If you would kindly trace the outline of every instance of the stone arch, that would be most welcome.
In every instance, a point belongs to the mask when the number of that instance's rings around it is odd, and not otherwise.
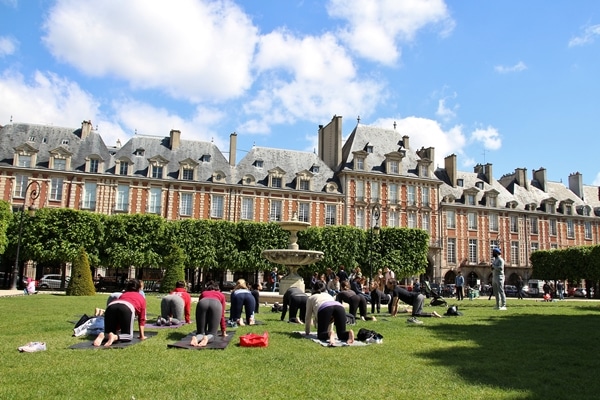
[[[517,282],[519,278],[519,274],[515,272],[512,272],[507,278],[505,282],[505,284],[516,285]]]
[[[456,272],[452,270],[449,271],[445,273],[443,283],[446,284],[454,284],[456,276]]]
[[[479,276],[476,272],[472,271],[465,276],[465,282],[467,286],[474,288],[478,288],[478,282],[476,281],[480,280]]]

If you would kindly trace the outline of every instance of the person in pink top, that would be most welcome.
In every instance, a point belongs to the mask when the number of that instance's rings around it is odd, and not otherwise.
[[[226,309],[225,296],[220,291],[218,283],[209,280],[206,285],[205,290],[201,293],[196,310],[196,334],[192,338],[190,344],[195,347],[203,347],[214,340],[220,324],[221,330],[221,336],[227,336],[226,329],[225,311]]]
[[[146,339],[144,332],[146,317],[146,299],[139,293],[141,286],[140,281],[136,279],[132,279],[126,282],[125,290],[118,299],[111,302],[106,309],[104,315],[104,331],[97,336],[93,343],[94,346],[99,347],[107,337],[104,347],[109,347],[116,341],[132,341],[134,332],[134,323],[137,316],[139,328],[139,339],[143,340]]]
[[[176,283],[176,287],[169,295],[175,295],[179,296],[183,299],[184,303],[184,313],[185,323],[189,324],[191,321],[190,317],[191,313],[191,295],[187,292],[186,285],[185,281],[179,281]]]

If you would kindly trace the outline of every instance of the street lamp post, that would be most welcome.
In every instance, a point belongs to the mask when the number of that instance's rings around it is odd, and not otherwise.
[[[31,181],[25,188],[23,203],[19,220],[18,238],[17,245],[15,262],[12,273],[13,275],[12,283],[10,289],[15,291],[18,287],[19,276],[22,275],[19,264],[20,250],[22,238],[23,224],[23,216],[27,203],[27,196],[31,187],[30,197],[31,205],[26,208],[30,211],[34,211],[33,202],[39,197],[40,193],[41,185],[36,181]]]
[[[379,225],[380,213],[380,207],[378,203],[377,203],[372,206],[371,213],[370,241],[369,248],[369,258],[370,278],[369,283],[372,283],[373,279],[373,262],[372,258],[374,239],[374,235],[378,235],[380,229]]]

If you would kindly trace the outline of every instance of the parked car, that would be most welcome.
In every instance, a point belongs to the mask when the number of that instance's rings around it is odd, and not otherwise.
[[[220,289],[223,291],[231,291],[235,286],[236,282],[232,281],[224,281],[221,286]]]
[[[61,289],[61,274],[49,274],[41,277],[38,281],[37,287],[40,289]],[[65,282],[65,287],[67,286],[69,281],[69,277],[66,277]]]
[[[584,298],[587,296],[587,292],[586,289],[582,288],[575,288],[572,292],[572,296],[575,297],[580,297]]]
[[[505,285],[504,288],[505,295],[508,297],[517,297],[518,291],[517,287],[514,285]]]

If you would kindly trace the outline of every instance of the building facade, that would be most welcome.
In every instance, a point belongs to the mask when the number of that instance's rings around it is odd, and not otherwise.
[[[24,204],[28,185],[34,181],[40,184],[40,195],[34,202],[37,207],[62,207],[92,211],[109,215],[121,213],[152,213],[170,220],[189,218],[263,222],[289,220],[295,212],[299,219],[316,226],[349,225],[371,230],[372,226],[421,228],[430,234],[430,249],[426,274],[435,283],[452,283],[459,269],[471,286],[490,282],[491,246],[502,246],[508,282],[520,276],[527,280],[531,275],[530,255],[532,251],[598,244],[600,219],[600,188],[583,184],[581,173],[570,174],[568,186],[547,180],[545,168],[534,171],[530,180],[525,169],[521,168],[494,180],[491,164],[477,165],[472,172],[457,171],[457,155],[446,156],[443,168],[434,168],[435,147],[412,149],[409,137],[391,129],[357,124],[346,140],[342,140],[342,116],[334,116],[326,126],[319,126],[319,154],[254,146],[240,161],[236,162],[237,134],[231,134],[228,159],[213,143],[183,140],[179,130],[171,130],[167,136],[136,135],[123,145],[107,146],[88,120],[76,129],[17,123],[0,127],[0,196],[16,209]]]

